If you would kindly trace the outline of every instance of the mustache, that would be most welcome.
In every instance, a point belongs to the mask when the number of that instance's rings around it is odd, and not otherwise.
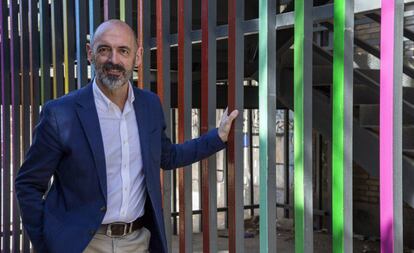
[[[124,72],[126,71],[124,67],[118,64],[114,64],[110,62],[106,62],[108,63],[105,63],[102,67],[104,71],[116,70],[119,71]]]

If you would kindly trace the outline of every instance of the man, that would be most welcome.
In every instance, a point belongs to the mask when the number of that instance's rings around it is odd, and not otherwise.
[[[205,158],[223,148],[233,120],[237,117],[238,112],[234,111],[228,117],[226,112],[221,121],[220,127],[199,138],[177,145],[171,143],[164,133],[165,127],[162,108],[158,98],[155,94],[135,88],[129,83],[135,63],[141,65],[142,49],[137,47],[137,41],[133,31],[128,25],[118,20],[111,20],[100,24],[87,48],[88,58],[95,68],[97,76],[89,85],[44,105],[39,122],[36,127],[32,145],[16,178],[15,187],[22,214],[22,219],[36,252],[64,253],[69,252],[167,252],[161,198],[159,168],[170,169],[184,166]],[[49,189],[48,185],[53,175],[53,181]]]

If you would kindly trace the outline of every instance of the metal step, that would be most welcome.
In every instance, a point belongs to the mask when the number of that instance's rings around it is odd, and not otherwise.
[[[353,160],[358,164],[373,177],[379,177],[379,135],[372,131],[362,127],[358,121],[354,119],[353,130]],[[324,136],[325,138],[330,139],[332,138],[332,113],[329,98],[318,91],[314,89],[313,92],[313,128]],[[414,182],[414,161],[412,158],[410,150],[409,152],[404,152],[402,164],[403,164],[403,200],[412,207],[414,207],[414,187],[412,187],[412,182]],[[293,110],[293,102],[292,98],[293,94],[289,89],[282,89],[283,92],[278,92],[278,99],[287,107]],[[412,139],[412,130],[409,130],[408,137]],[[408,144],[409,148],[412,144]]]
[[[363,104],[359,105],[359,123],[361,127],[372,128],[379,127],[379,115],[380,111],[379,106],[378,104]],[[403,112],[403,124],[405,127],[414,126],[414,117],[405,112]]]

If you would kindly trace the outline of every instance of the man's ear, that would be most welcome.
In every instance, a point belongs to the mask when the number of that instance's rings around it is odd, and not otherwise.
[[[141,66],[142,62],[143,49],[142,47],[138,47],[138,49],[136,53],[136,57],[135,62],[136,62],[136,66],[139,67]]]
[[[87,56],[87,60],[88,58],[89,63],[92,63],[92,59],[93,53],[90,43],[87,43],[86,46]]]

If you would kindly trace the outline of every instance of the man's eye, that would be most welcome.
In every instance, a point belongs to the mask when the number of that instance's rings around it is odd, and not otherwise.
[[[98,53],[103,54],[110,52],[109,51],[109,49],[104,47],[102,47],[98,49]]]
[[[129,50],[127,49],[121,49],[121,54],[126,55],[130,54],[129,53]]]

